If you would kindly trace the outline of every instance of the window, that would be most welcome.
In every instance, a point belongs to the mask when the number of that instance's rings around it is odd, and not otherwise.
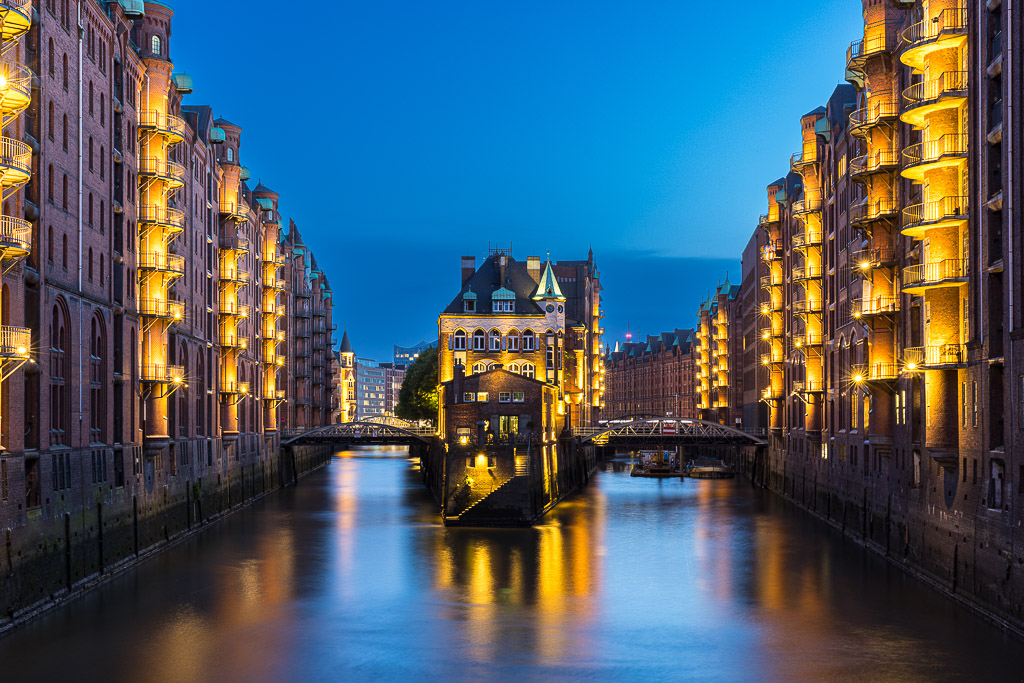
[[[978,408],[978,395],[977,382],[972,380],[972,426],[977,428],[978,424],[979,415]]]
[[[1004,464],[1000,461],[994,459],[990,461],[990,475],[988,501],[988,507],[993,509],[1002,507],[1003,499],[1004,472]]]
[[[966,427],[968,422],[968,396],[967,383],[962,381],[961,386],[961,404],[960,408],[961,416],[961,426]]]
[[[490,351],[501,351],[501,334],[499,330],[493,329],[490,333]]]
[[[479,402],[484,402],[484,403],[488,402],[488,392],[478,392],[476,396],[476,401]]]
[[[476,308],[476,302],[475,298],[464,298],[464,312],[475,312]]]
[[[52,101],[48,105],[47,133],[50,140],[54,139],[55,124],[54,121],[55,120],[54,113],[54,105]]]
[[[90,442],[101,443],[105,441],[106,406],[105,383],[105,342],[102,318],[95,316],[92,321],[91,330],[90,363]]]
[[[477,329],[473,334],[473,351],[484,351],[486,348],[486,336],[483,330]]]
[[[55,77],[55,57],[54,44],[52,38],[50,38],[48,44],[48,72],[50,77]]]
[[[518,403],[524,403],[524,392],[512,392],[513,396],[513,402]]]
[[[162,45],[160,36],[154,34],[151,39],[151,53],[155,55],[161,55]]]
[[[62,305],[58,303],[52,308],[51,323],[49,332],[50,378],[50,441],[51,445],[67,445],[70,434],[70,404],[66,381],[69,358],[70,332],[68,328],[66,315]]]
[[[511,396],[510,392],[499,392],[499,403],[509,403],[511,400]]]
[[[527,328],[522,335],[522,350],[525,352],[531,352],[535,350],[535,335],[533,331]]]
[[[510,313],[514,312],[514,301],[498,300],[494,300],[492,303],[492,312],[497,313]]]
[[[68,57],[66,53],[63,56],[63,88],[66,92],[69,86],[69,66]]]
[[[519,334],[517,330],[513,329],[508,331],[506,335],[508,351],[513,352],[519,350]]]
[[[229,147],[227,147],[226,152],[226,158],[227,162],[233,162],[234,160],[234,155],[233,148]]]
[[[508,371],[517,374],[519,374],[521,371],[520,365],[517,363],[511,363],[507,368]]]
[[[553,346],[548,346],[546,349],[546,365],[547,369],[552,370],[554,369],[554,358],[555,360],[554,352],[555,350]]]
[[[471,403],[474,402],[474,398],[475,394],[470,392],[465,392],[463,396],[463,402],[467,403]]]
[[[531,378],[535,378],[535,366],[530,363],[524,363],[522,366],[522,370],[521,374],[525,377]]]
[[[481,373],[486,372],[489,368],[488,364],[483,362],[478,362],[473,365],[472,372],[473,374],[477,374]]]
[[[62,142],[64,152],[68,151],[68,118],[66,114],[63,117],[63,123]]]
[[[48,261],[53,262],[53,247],[54,249],[53,229],[52,225],[48,226],[47,235],[47,255]]]

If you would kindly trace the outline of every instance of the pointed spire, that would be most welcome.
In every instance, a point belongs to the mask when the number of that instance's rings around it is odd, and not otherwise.
[[[341,342],[340,349],[340,353],[345,354],[354,354],[347,332],[347,327],[346,327],[343,334],[343,338]]]
[[[536,301],[549,299],[560,300],[566,300],[561,291],[552,270],[550,258],[547,263],[536,292],[534,294],[532,298]]]

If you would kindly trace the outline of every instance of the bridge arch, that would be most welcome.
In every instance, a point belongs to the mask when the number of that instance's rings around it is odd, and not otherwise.
[[[581,443],[598,443],[607,442],[685,445],[717,445],[762,446],[766,443],[752,435],[722,424],[697,419],[654,417],[621,421],[597,427],[577,428],[576,435]]]
[[[333,443],[354,445],[361,444],[388,444],[405,445],[421,443],[429,444],[434,435],[434,429],[427,427],[420,427],[396,418],[391,418],[398,423],[390,423],[381,416],[380,420],[368,419],[322,426],[294,436],[282,442],[282,446],[287,446],[308,443]],[[406,426],[397,425],[404,422]]]

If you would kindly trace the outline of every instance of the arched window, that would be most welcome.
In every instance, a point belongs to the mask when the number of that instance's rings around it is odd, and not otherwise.
[[[195,388],[195,422],[197,435],[203,436],[204,432],[204,402],[205,392],[204,375],[203,352],[199,350],[196,357],[196,372],[194,380]]]
[[[101,286],[105,286],[105,257],[101,252],[99,260],[99,281]]]
[[[501,351],[501,332],[497,329],[492,329],[490,333],[490,342],[489,347],[490,351]]]
[[[157,55],[161,55],[162,45],[160,36],[154,34],[151,39],[151,50],[152,54]]]
[[[489,369],[489,364],[482,362],[478,362],[473,365],[473,374],[477,374],[485,372]]]
[[[239,432],[245,432],[246,414],[246,401],[244,395],[237,408],[237,428]],[[245,383],[246,379],[245,371],[244,367],[239,367],[237,373],[239,385]]]
[[[100,149],[99,164],[99,171],[101,180],[105,178],[105,148],[101,145]]]
[[[106,373],[105,332],[103,318],[98,314],[93,317],[91,324],[90,365],[90,441],[96,443],[106,443],[105,429],[107,404],[106,395]]]
[[[68,118],[67,114],[63,114],[63,120],[62,143],[64,151],[68,151]]]
[[[476,329],[473,334],[473,351],[486,351],[486,333],[481,329]]]
[[[55,55],[53,39],[50,37],[48,44],[48,63],[49,61],[48,69],[49,75],[54,78],[55,72],[56,67],[55,62]]]
[[[519,351],[519,343],[520,339],[518,331],[513,328],[506,333],[507,345],[508,351],[513,352]]]
[[[68,90],[69,82],[69,68],[68,57],[66,53],[63,56],[63,87],[66,92]]]
[[[521,366],[517,363],[511,363],[507,368],[508,371],[517,374],[521,373]]]
[[[48,200],[52,203],[54,200],[54,169],[52,165],[48,165]]]
[[[229,147],[227,147],[226,152],[226,158],[227,162],[233,162],[234,158],[234,155],[233,148]]]
[[[52,445],[68,445],[70,436],[70,397],[66,381],[68,376],[70,332],[68,328],[68,318],[61,299],[53,306],[49,333],[50,353],[50,441]]]
[[[48,136],[50,140],[54,140],[55,128],[55,118],[54,105],[52,101],[48,104]]]
[[[100,119],[101,127],[105,126],[105,94],[101,92],[100,97]],[[102,158],[102,149],[101,151],[101,160]]]
[[[531,363],[523,363],[521,367],[521,372],[522,376],[530,378],[535,378],[535,366]]]
[[[453,350],[459,351],[462,350],[466,350],[466,332],[461,329],[455,331],[453,338]]]
[[[90,116],[94,116],[94,83],[90,79],[89,88],[89,103],[88,107]]]
[[[68,178],[67,174],[64,174],[62,184],[62,205],[64,210],[67,211],[69,206],[68,187]]]
[[[530,329],[526,329],[522,335],[522,350],[525,352],[531,352],[535,350],[536,346],[534,332]]]

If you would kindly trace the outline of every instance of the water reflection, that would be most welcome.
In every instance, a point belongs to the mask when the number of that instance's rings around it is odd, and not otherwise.
[[[821,524],[744,481],[657,480],[630,478],[623,462],[608,462],[588,490],[556,508],[543,525],[532,529],[446,529],[438,523],[437,505],[424,491],[417,468],[402,450],[365,450],[340,453],[331,466],[229,518],[95,592],[0,641],[2,681],[101,677],[107,680],[192,681],[351,680],[521,678],[529,679],[924,680],[1020,680],[1021,645],[835,534]]]

